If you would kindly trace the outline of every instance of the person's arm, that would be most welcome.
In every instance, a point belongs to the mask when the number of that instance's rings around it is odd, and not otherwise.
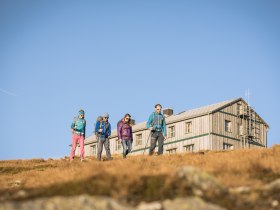
[[[132,126],[130,126],[131,139],[131,142],[133,142],[133,135],[132,130]]]
[[[164,117],[163,119],[162,128],[164,136],[166,137],[167,135],[166,126],[166,122]]]
[[[83,129],[84,136],[85,138],[86,130],[86,120],[84,120],[84,124]]]
[[[108,137],[111,136],[111,126],[109,122],[108,129]]]
[[[150,128],[151,126],[151,124],[153,120],[153,115],[152,113],[149,117],[149,118],[146,124],[146,128]]]

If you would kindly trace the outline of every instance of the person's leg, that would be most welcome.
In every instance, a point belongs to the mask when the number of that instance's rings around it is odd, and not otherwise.
[[[97,143],[98,147],[97,158],[100,162],[103,148],[103,140],[99,137],[97,141],[99,142]]]
[[[132,147],[132,142],[130,138],[127,142],[127,154],[130,153],[131,153]]]
[[[158,136],[158,155],[162,155],[163,153],[163,147],[164,141],[164,137],[161,131]]]
[[[77,135],[76,134],[72,134],[72,146],[70,154],[70,160],[73,160],[75,155],[75,152],[77,144]]]
[[[109,138],[106,138],[105,142],[104,145],[105,143],[106,156],[107,160],[111,160],[110,145],[110,143]]]
[[[151,135],[151,144],[149,152],[149,155],[152,155],[154,152],[154,150],[156,146],[157,136],[157,132],[152,132]]]
[[[84,160],[84,136],[79,136],[79,140],[80,150],[80,156],[81,160]]]
[[[127,157],[126,156],[127,147],[126,142],[125,140],[122,140],[123,154],[123,158]]]

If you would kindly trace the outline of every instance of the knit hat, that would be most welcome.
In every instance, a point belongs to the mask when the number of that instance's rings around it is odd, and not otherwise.
[[[106,114],[103,114],[103,118],[109,118],[109,114],[108,113],[104,113]]]
[[[79,110],[78,114],[80,115],[83,114],[84,116],[84,110],[80,109],[82,110]]]

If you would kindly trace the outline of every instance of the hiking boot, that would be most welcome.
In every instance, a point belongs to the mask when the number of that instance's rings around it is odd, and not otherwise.
[[[149,154],[151,157],[154,153],[154,151],[150,151]]]

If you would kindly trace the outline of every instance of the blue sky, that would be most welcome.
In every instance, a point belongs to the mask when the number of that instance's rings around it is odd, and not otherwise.
[[[1,150],[0,159],[5,159],[62,157],[68,155],[71,141],[70,125],[79,108],[85,109],[87,122],[87,136],[91,134],[97,116],[105,112],[109,113],[113,129],[121,117],[128,112],[139,122],[145,121],[153,110],[154,103],[160,103],[165,107],[173,108],[175,113],[222,101],[245,96],[245,92],[249,87],[251,94],[251,104],[270,126],[268,146],[280,143],[279,131],[280,103],[279,93],[280,87],[279,79],[280,73],[280,4],[278,0],[230,1],[158,1],[154,0],[132,1],[15,1],[1,0],[0,5],[0,132]]]

